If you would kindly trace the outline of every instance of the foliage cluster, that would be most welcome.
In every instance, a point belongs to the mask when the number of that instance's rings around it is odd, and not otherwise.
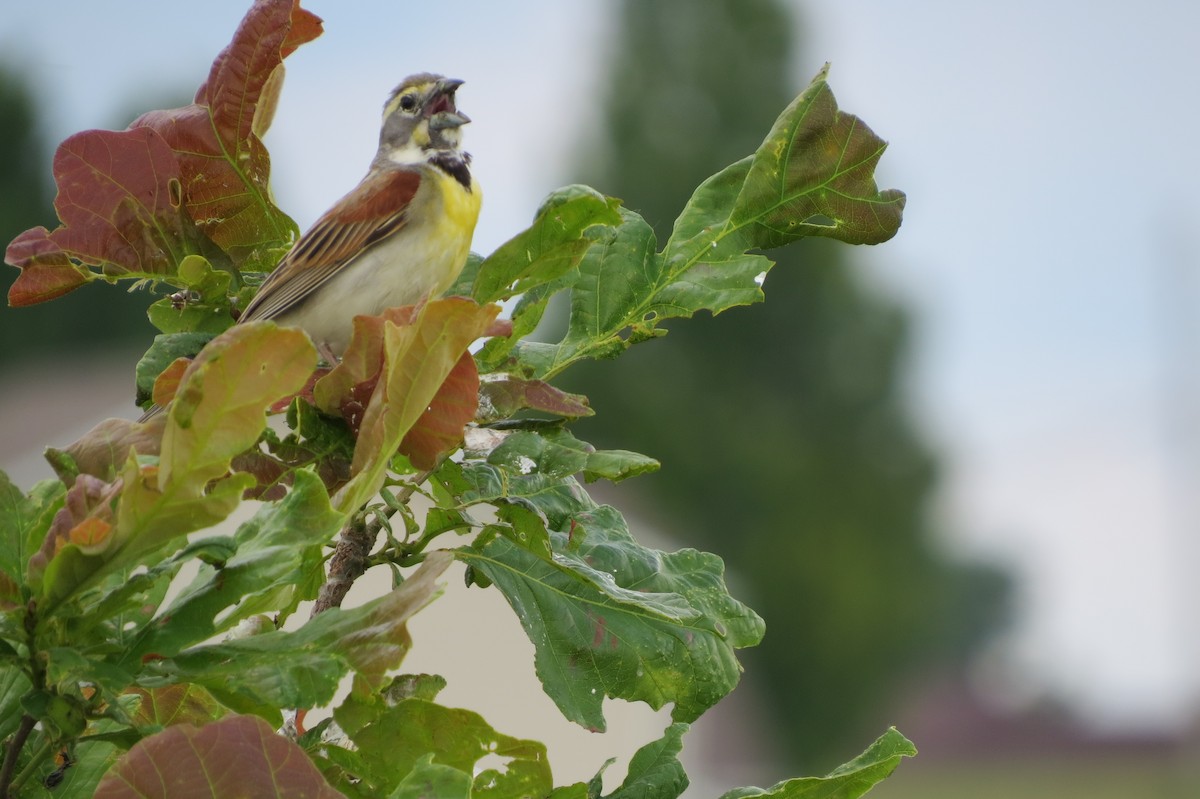
[[[255,796],[550,796],[567,799],[599,796],[601,781],[555,786],[543,744],[502,735],[473,712],[437,704],[441,677],[396,673],[411,643],[405,622],[437,596],[439,576],[455,558],[466,565],[469,583],[501,592],[534,644],[536,676],[566,719],[603,732],[605,697],[672,707],[672,726],[638,752],[613,797],[675,797],[688,785],[677,758],[687,726],[734,688],[741,672],[736,653],[762,639],[762,619],[726,591],[721,560],[698,550],[657,551],[637,543],[620,512],[590,499],[585,482],[616,481],[659,468],[647,455],[597,449],[570,433],[570,422],[592,413],[585,399],[549,382],[582,360],[617,357],[636,342],[663,335],[662,321],[758,302],[770,260],[758,253],[810,235],[870,244],[890,239],[900,224],[904,195],[877,189],[872,172],[885,146],[859,119],[838,110],[823,70],[780,116],[758,149],[697,187],[662,247],[643,218],[586,186],[570,186],[549,196],[530,226],[485,258],[474,256],[448,297],[358,320],[343,362],[324,369],[305,334],[266,322],[236,324],[236,313],[298,233],[269,191],[269,158],[261,140],[280,89],[283,58],[320,33],[320,21],[293,0],[255,2],[188,107],[145,114],[123,132],[87,131],[65,140],[54,157],[59,228],[33,228],[12,241],[5,259],[22,270],[9,295],[13,306],[51,300],[93,281],[140,281],[172,288],[148,313],[161,333],[135,370],[140,401],[170,408],[144,422],[107,419],[71,447],[47,453],[59,477],[25,492],[0,477],[0,794],[33,796],[40,788],[107,797],[227,795],[232,784]],[[914,749],[893,729],[855,760],[827,776],[732,792],[728,796],[860,796]],[[346,586],[371,565],[392,569],[395,589],[352,610],[339,607]],[[353,689],[321,725],[276,735],[290,709],[327,706],[348,674]],[[529,340],[554,295],[565,295],[570,309],[564,334],[554,343]],[[257,512],[228,535],[211,530],[250,497],[263,501]],[[281,625],[313,598],[316,612],[295,630]],[[171,584],[188,564],[199,564],[194,577],[176,593]],[[286,433],[266,426],[267,412],[283,414]],[[415,494],[433,504],[424,516],[411,510]],[[511,319],[496,321],[504,301],[513,301]],[[501,758],[501,767],[477,766],[489,754]]]

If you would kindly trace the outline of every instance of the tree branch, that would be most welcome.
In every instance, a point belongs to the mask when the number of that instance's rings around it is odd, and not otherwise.
[[[0,799],[10,799],[10,786],[17,761],[20,752],[36,724],[36,720],[26,713],[22,718],[19,726],[8,746],[2,767],[0,767]]]
[[[383,524],[379,517],[373,516],[369,519],[359,516],[350,520],[342,530],[329,563],[329,573],[310,614],[311,618],[333,607],[339,607],[353,584],[366,570],[369,564],[369,557]],[[402,503],[407,503],[415,490],[430,477],[433,470],[428,470],[415,475],[411,481],[396,493],[396,499]]]
[[[382,525],[378,517],[373,517],[369,520],[357,515],[342,529],[329,565],[329,574],[321,589],[311,613],[310,618],[334,607],[339,607],[353,584],[366,570],[370,554]]]

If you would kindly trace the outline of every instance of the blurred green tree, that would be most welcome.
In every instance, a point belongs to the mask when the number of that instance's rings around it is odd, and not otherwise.
[[[122,288],[101,284],[90,284],[54,302],[23,308],[0,308],[0,371],[10,371],[15,364],[59,352],[92,355],[111,347],[147,345],[154,332],[145,315],[145,296],[131,296]],[[0,239],[6,243],[28,228],[40,225],[52,228],[58,225],[50,194],[53,185],[50,158],[38,121],[33,93],[19,72],[0,64]],[[0,286],[4,294],[20,272],[6,264]]]
[[[622,442],[662,460],[663,471],[639,482],[684,541],[721,553],[768,624],[762,647],[749,653],[751,672],[764,679],[782,741],[807,770],[833,764],[891,719],[887,716],[896,692],[920,666],[963,656],[994,624],[1005,581],[993,572],[954,566],[937,551],[929,516],[936,463],[905,407],[904,384],[910,323],[906,312],[863,279],[839,244],[810,239],[781,252],[767,282],[765,308],[672,324],[668,342],[647,342],[626,353],[618,370],[605,362],[582,365],[568,375],[569,387],[587,394],[600,414],[579,430],[599,447]],[[592,159],[586,180],[643,214],[664,242],[692,187],[709,174],[753,151],[775,115],[803,81],[791,67],[794,20],[773,0],[663,0],[653,3],[626,0],[622,8],[602,118],[587,145]],[[639,387],[669,383],[674,390],[647,392]]]

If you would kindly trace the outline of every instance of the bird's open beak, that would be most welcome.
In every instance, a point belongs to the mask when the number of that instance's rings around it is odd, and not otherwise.
[[[460,112],[454,111],[446,111],[437,113],[430,117],[429,124],[429,130],[439,130],[455,128],[470,122],[470,118]]]
[[[440,79],[437,84],[435,91],[435,96],[426,108],[426,113],[429,118],[429,130],[439,130],[455,128],[470,122],[470,118],[456,109],[454,94],[458,87],[462,85],[464,81],[456,79]]]

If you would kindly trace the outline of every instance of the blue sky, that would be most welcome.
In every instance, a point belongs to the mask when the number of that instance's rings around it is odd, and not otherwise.
[[[825,60],[833,61],[831,83],[843,108],[861,115],[891,146],[879,170],[880,183],[909,193],[904,226],[895,241],[855,252],[869,277],[901,297],[919,313],[913,404],[947,461],[941,512],[955,548],[999,558],[1023,575],[1020,624],[980,680],[1065,694],[1088,716],[1107,724],[1170,723],[1195,706],[1200,627],[1183,608],[1196,606],[1197,521],[1195,449],[1179,421],[1197,408],[1194,348],[1165,346],[1170,329],[1187,326],[1200,302],[1197,286],[1200,157],[1196,155],[1199,6],[1160,0],[1136,8],[1118,2],[972,4],[915,0],[904,4],[846,0],[835,4],[795,3],[805,46],[791,77],[798,92]],[[288,59],[289,79],[269,141],[280,203],[304,226],[360,178],[375,148],[379,106],[390,88],[411,71],[434,70],[465,79],[460,105],[476,121],[465,131],[486,196],[475,248],[487,252],[525,224],[546,192],[573,179],[570,156],[598,108],[613,4],[592,0],[506,4],[468,0],[446,4],[313,1],[305,4],[326,20],[326,34]],[[214,0],[190,7],[139,0],[99,6],[79,0],[47,0],[7,9],[0,23],[0,57],[31,72],[47,111],[46,132],[57,140],[81,128],[113,125],[115,112],[182,86],[194,89],[244,13],[240,0]]]

